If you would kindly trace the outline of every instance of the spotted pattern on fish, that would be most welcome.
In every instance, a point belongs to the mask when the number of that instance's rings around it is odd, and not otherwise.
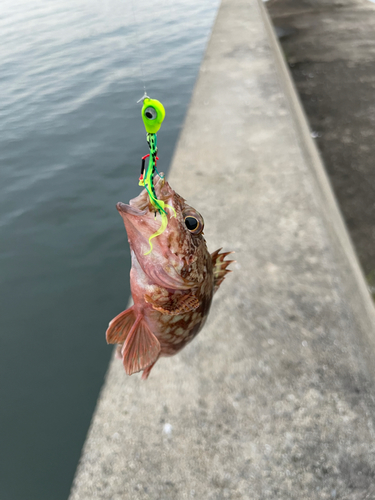
[[[153,233],[159,222],[155,216],[153,207],[145,190],[127,205],[119,203],[117,207],[124,221],[132,256],[132,266],[130,274],[131,289],[134,305],[114,318],[110,323],[106,333],[108,343],[119,344],[117,351],[122,358],[126,373],[130,374],[143,370],[142,378],[147,378],[153,366],[160,357],[174,355],[189,343],[199,332],[207,319],[213,296],[229,271],[226,267],[233,261],[223,260],[230,252],[220,253],[219,249],[210,256],[203,235],[203,217],[194,209],[165,182],[163,178],[156,175],[154,185],[158,198],[172,206],[176,212],[176,217],[169,218],[166,230],[156,238],[153,251],[148,255],[144,255],[149,235]],[[189,230],[185,221],[186,217],[197,222],[197,231]]]

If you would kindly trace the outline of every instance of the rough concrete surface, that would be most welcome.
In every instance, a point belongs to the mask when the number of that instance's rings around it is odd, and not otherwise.
[[[375,298],[375,170],[374,166],[375,148],[374,134],[375,124],[375,3],[367,0],[271,0],[266,3],[275,26],[297,88],[321,153],[364,271]]]
[[[210,317],[202,333],[179,355],[158,362],[146,383],[137,375],[127,378],[118,359],[112,362],[88,436],[69,500],[120,499],[152,500],[199,499],[375,499],[374,374],[371,356],[374,352],[375,332],[374,312],[349,241],[317,156],[308,152],[315,146],[302,143],[312,139],[298,127],[298,117],[285,89],[277,55],[259,3],[255,0],[222,0],[169,177],[170,184],[205,216],[205,235],[211,252],[220,246],[236,252],[237,264],[216,295]]]

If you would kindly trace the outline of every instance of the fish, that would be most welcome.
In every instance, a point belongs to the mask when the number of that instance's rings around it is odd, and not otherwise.
[[[127,234],[131,252],[130,288],[133,300],[133,305],[116,316],[109,324],[106,334],[107,344],[117,344],[117,354],[122,360],[125,372],[129,375],[142,371],[142,380],[147,379],[151,370],[159,358],[174,355],[183,349],[200,332],[206,321],[211,305],[213,296],[229,271],[228,265],[234,261],[225,259],[231,252],[221,252],[221,248],[209,254],[204,236],[204,220],[200,213],[192,207],[178,194],[172,189],[162,174],[155,175],[154,181],[155,193],[169,208],[167,212],[168,224],[163,232],[149,242],[150,236],[160,229],[161,217],[150,200],[149,193],[145,189],[127,204],[120,202],[115,205],[123,220]]]

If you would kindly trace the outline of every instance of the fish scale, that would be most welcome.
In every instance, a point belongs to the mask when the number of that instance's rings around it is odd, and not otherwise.
[[[155,240],[153,251],[145,255],[150,234],[154,233],[159,223],[155,217],[154,206],[149,198],[147,190],[143,190],[138,197],[130,201],[129,205],[118,203],[117,208],[124,221],[132,256],[132,263],[130,284],[134,305],[117,316],[110,322],[106,333],[107,343],[118,344],[118,352],[128,376],[143,370],[142,378],[147,379],[152,368],[159,358],[176,354],[194,339],[204,325],[209,312],[213,296],[229,271],[227,267],[232,261],[224,259],[230,252],[220,253],[219,249],[210,255],[203,234],[204,223],[202,216],[171,188],[163,178],[156,174],[154,181],[155,197],[174,209],[175,216],[166,215],[168,219],[166,228]],[[191,230],[192,217],[197,221],[197,227]],[[185,219],[189,218],[189,229]]]

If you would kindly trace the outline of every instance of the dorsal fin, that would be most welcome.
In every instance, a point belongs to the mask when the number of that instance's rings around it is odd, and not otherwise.
[[[232,271],[227,269],[229,264],[236,261],[230,260],[224,260],[227,255],[234,253],[235,252],[226,252],[220,253],[221,248],[211,254],[212,261],[213,265],[214,283],[214,293],[216,292],[220,285],[223,281],[227,273]]]

